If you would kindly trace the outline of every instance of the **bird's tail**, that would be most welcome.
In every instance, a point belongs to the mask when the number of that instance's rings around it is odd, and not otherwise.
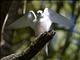
[[[48,57],[48,52],[49,54],[48,49],[48,42],[45,47],[45,52]]]

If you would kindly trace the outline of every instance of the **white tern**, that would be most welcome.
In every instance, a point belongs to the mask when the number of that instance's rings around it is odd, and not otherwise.
[[[34,14],[36,13],[32,10],[28,12],[30,13],[26,14],[11,24],[6,27],[8,29],[13,29],[24,28],[29,26],[30,27],[34,30],[36,35],[38,36],[43,33],[46,32],[48,32],[50,30],[52,23],[56,23],[60,26],[65,28],[68,29],[73,25],[72,21],[59,14],[52,10],[48,8],[45,8],[44,11],[40,10],[37,11],[37,14]],[[46,46],[46,52],[48,55],[48,50]]]

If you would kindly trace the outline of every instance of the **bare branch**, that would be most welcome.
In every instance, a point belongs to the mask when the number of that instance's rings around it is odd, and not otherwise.
[[[49,40],[51,40],[55,34],[55,31],[53,34],[53,31],[48,31],[50,32],[46,32],[41,35],[35,42],[35,43],[31,45],[28,49],[20,54],[16,54],[16,53],[10,55],[2,58],[1,60],[18,60],[16,59],[23,60],[29,60],[39,52]]]

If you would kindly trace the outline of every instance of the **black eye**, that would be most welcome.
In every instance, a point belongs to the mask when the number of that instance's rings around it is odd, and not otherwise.
[[[40,17],[41,15],[41,13],[37,13],[37,17]]]

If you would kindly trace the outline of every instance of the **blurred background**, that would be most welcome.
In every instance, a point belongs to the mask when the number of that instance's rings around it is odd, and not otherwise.
[[[53,41],[51,41],[51,44],[49,46],[49,54],[47,57],[46,55],[43,51],[42,49],[37,55],[32,58],[32,60],[80,60],[80,0],[79,1],[77,0],[78,1],[72,0],[63,0],[65,1],[57,0],[46,0],[48,1],[40,0],[35,0],[37,1],[33,0],[29,1],[25,0],[12,0],[8,1],[2,0],[1,3],[1,18],[0,22],[1,26],[0,32],[1,30],[1,40],[0,47],[1,51],[0,51],[1,53],[0,58],[4,57],[5,56],[12,54],[10,53],[15,53],[15,52],[19,53],[29,47],[31,43],[35,41],[34,32],[30,27],[23,28],[10,30],[6,30],[5,27],[10,24],[17,20],[18,19],[29,11],[31,10],[36,11],[40,9],[42,10],[46,7],[47,7],[53,10],[62,15],[71,20],[74,24],[70,29],[61,28],[60,26],[57,26],[57,24],[53,24],[55,25],[54,29],[56,32],[56,34]],[[7,19],[7,21],[3,21],[6,19]],[[7,22],[5,23],[3,25],[3,22]],[[8,15],[8,19],[7,17]]]

